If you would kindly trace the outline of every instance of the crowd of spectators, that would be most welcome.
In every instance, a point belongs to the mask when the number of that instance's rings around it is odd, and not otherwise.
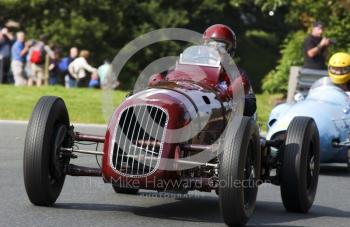
[[[76,47],[71,47],[68,56],[62,56],[63,51],[57,46],[48,43],[48,36],[42,35],[36,40],[33,39],[27,40],[23,31],[19,31],[14,35],[5,27],[0,29],[0,83],[4,83],[13,84],[17,86],[31,86],[54,85],[62,85],[68,88],[77,87],[85,87],[98,88],[103,87],[105,77],[108,72],[111,63],[107,60],[98,68],[91,66],[88,62],[90,53],[86,50],[80,50]]]

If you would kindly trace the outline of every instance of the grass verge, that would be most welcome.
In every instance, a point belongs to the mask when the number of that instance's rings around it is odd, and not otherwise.
[[[102,105],[103,91],[101,90],[77,88],[75,89],[66,89],[60,86],[48,87],[16,87],[8,85],[0,85],[0,119],[23,120],[28,120],[35,105],[41,96],[49,95],[62,97],[66,104],[69,112],[70,118],[72,122],[87,123],[106,123],[102,110]],[[120,102],[124,99],[126,92],[122,91],[117,91],[112,93],[113,95],[113,102],[115,106],[118,106]]]
[[[66,103],[69,112],[70,118],[72,122],[87,123],[106,123],[102,110],[102,100],[104,96],[102,90],[88,89],[81,88],[73,89],[66,89],[60,86],[48,87],[16,87],[9,85],[0,85],[0,119],[21,120],[28,120],[36,103],[41,96],[50,95],[62,97]],[[259,123],[264,131],[268,116],[276,101],[282,95],[257,94],[258,116]],[[112,96],[114,107],[118,106],[123,100],[126,94],[126,91],[114,91]]]

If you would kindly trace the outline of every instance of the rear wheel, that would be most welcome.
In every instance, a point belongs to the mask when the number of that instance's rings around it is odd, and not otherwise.
[[[49,96],[44,96],[39,100],[34,109],[30,120],[28,126],[25,140],[24,151],[23,166],[24,180],[26,191],[31,202],[36,205],[49,206],[55,202],[59,195],[64,184],[65,176],[63,169],[65,165],[69,163],[69,157],[63,157],[60,151],[61,146],[69,146],[67,135],[69,128],[69,119],[67,110],[64,102],[61,98]]]
[[[258,189],[257,181],[260,177],[261,160],[260,147],[260,142],[258,128],[253,120],[247,117],[243,117],[241,122],[233,120],[230,124],[225,139],[224,150],[220,158],[219,183],[219,195],[220,207],[224,221],[228,226],[241,226],[245,225],[254,211]],[[239,129],[234,130],[235,125],[239,124]]]
[[[319,137],[317,126],[312,118],[304,117],[295,117],[290,124],[287,130],[286,140],[282,157],[281,178],[281,195],[284,206],[288,211],[306,213],[313,204],[316,193],[318,181],[320,156]]]

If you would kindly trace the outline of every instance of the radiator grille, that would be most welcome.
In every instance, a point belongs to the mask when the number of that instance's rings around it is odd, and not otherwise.
[[[127,107],[121,112],[115,132],[115,137],[113,145],[113,150],[111,160],[113,168],[120,174],[126,176],[136,176],[138,177],[152,174],[158,167],[161,156],[164,141],[165,131],[168,121],[168,113],[163,108],[151,105],[137,105]]]

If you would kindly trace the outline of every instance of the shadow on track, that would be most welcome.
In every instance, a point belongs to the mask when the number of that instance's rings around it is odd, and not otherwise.
[[[330,176],[341,177],[350,177],[350,173],[348,169],[346,164],[322,164],[320,170],[320,175]]]
[[[213,197],[192,198],[179,198],[168,203],[147,207],[124,205],[80,203],[58,203],[53,208],[80,210],[105,211],[130,212],[136,215],[151,218],[191,222],[216,223],[216,224],[223,223],[221,217],[219,206],[217,197]],[[300,220],[321,217],[328,217],[347,218],[350,216],[350,212],[323,206],[314,205],[308,214],[292,213],[286,212],[282,204],[278,202],[258,201],[255,212],[248,224],[248,226],[269,226],[273,224],[284,223],[283,225],[273,225],[276,226],[295,226],[295,224],[288,224],[288,222],[292,222]],[[158,193],[146,192],[142,192],[139,199],[142,200],[142,196],[149,196]]]

